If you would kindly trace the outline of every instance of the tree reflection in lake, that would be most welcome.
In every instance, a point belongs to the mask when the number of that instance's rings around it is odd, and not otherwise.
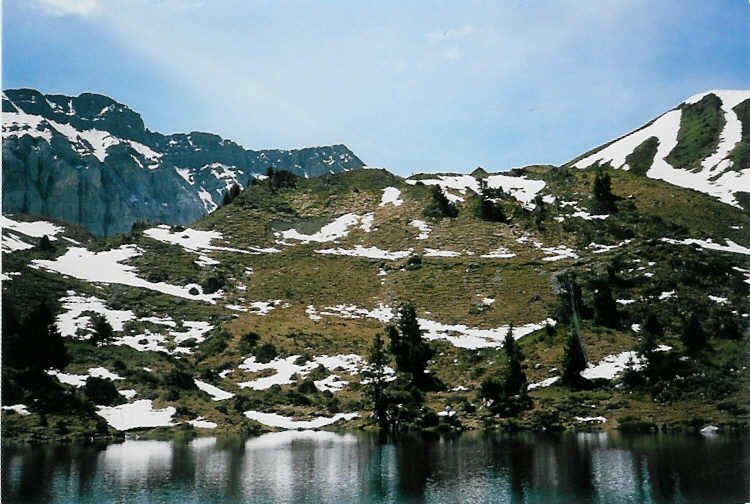
[[[3,448],[2,502],[178,502],[182,503],[239,502],[277,503],[282,502],[438,502],[577,502],[611,503],[650,502],[746,502],[750,493],[750,445],[747,438],[671,436],[626,436],[615,433],[499,436],[472,432],[456,438],[403,438],[383,444],[369,434],[337,434],[326,432],[281,432],[243,440],[237,439],[198,438],[191,441],[132,441],[100,447],[87,446]]]

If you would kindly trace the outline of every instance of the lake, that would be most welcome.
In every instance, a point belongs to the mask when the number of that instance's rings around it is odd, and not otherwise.
[[[103,446],[52,446],[2,449],[2,502],[96,503],[109,502],[135,503],[144,502],[211,503],[245,502],[260,503],[300,502],[305,503],[384,503],[389,502],[462,503],[482,502],[517,503],[744,503],[750,500],[750,443],[746,437],[667,435],[629,435],[614,433],[503,436],[471,432],[455,438],[411,438],[380,444],[374,435],[291,431],[244,439],[197,438],[189,441],[132,440]]]

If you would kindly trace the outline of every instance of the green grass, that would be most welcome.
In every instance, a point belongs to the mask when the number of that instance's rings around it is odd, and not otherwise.
[[[721,101],[715,94],[707,94],[698,103],[682,105],[682,113],[680,127],[677,138],[677,145],[664,160],[676,168],[696,170],[700,170],[700,162],[715,151],[719,142],[721,132],[726,122],[721,107]]]
[[[635,148],[632,153],[625,157],[625,162],[630,168],[630,172],[639,175],[645,176],[653,163],[654,158],[658,148],[659,140],[654,136],[648,138]]]

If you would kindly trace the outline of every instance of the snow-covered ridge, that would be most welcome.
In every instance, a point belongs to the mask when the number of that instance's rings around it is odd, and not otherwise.
[[[750,170],[730,170],[734,162],[727,156],[742,137],[742,125],[733,108],[750,97],[750,90],[712,90],[692,96],[682,103],[689,104],[696,103],[709,94],[715,94],[722,102],[722,109],[726,123],[722,132],[716,151],[702,161],[702,170],[697,172],[676,168],[669,164],[665,159],[677,145],[677,137],[683,112],[678,108],[671,110],[660,116],[649,125],[632,132],[588,156],[575,162],[573,166],[577,168],[585,168],[597,163],[604,164],[608,163],[616,169],[630,170],[625,159],[638,146],[650,137],[656,137],[658,141],[657,151],[652,164],[646,175],[651,178],[663,180],[675,185],[692,189],[709,194],[730,205],[739,206],[734,196],[735,191],[750,188]]]
[[[108,148],[115,145],[126,144],[148,161],[148,168],[153,169],[158,167],[162,154],[155,151],[149,147],[133,140],[118,138],[106,131],[96,129],[78,130],[68,123],[62,123],[36,115],[27,114],[22,112],[2,112],[2,138],[17,137],[26,135],[51,142],[53,134],[59,134],[66,138],[71,145],[72,149],[81,155],[93,155],[101,162],[105,162]]]

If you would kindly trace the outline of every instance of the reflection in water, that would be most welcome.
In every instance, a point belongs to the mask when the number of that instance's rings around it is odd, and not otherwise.
[[[200,438],[190,441],[131,441],[107,446],[79,446],[3,449],[2,480],[2,502],[77,502],[251,502],[268,503],[291,502],[505,502],[510,503],[563,502],[621,503],[662,502],[746,502],[750,493],[750,462],[747,455],[750,445],[745,438],[669,436],[626,436],[607,433],[508,437],[474,433],[455,438],[411,438],[382,444],[372,435],[288,431],[247,439]]]

